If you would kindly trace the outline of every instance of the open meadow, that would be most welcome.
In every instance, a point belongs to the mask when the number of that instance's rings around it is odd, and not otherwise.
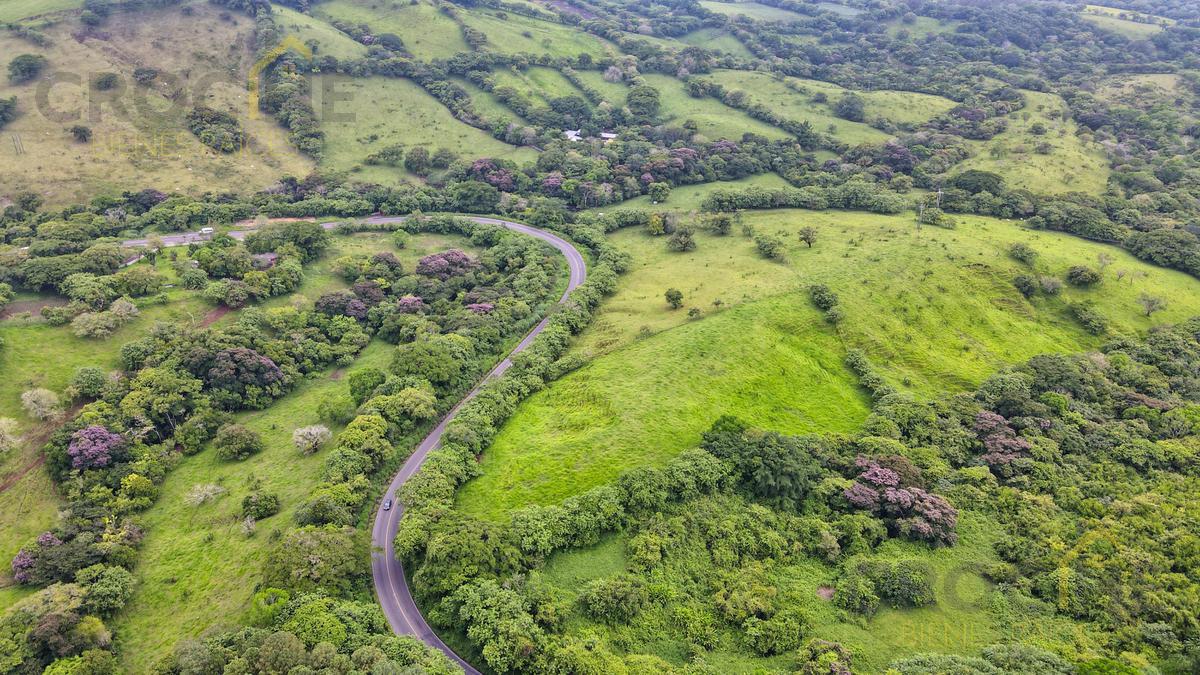
[[[151,187],[167,192],[195,193],[206,190],[264,188],[285,174],[304,175],[314,166],[289,143],[286,132],[271,118],[249,114],[245,81],[253,59],[252,20],[240,15],[219,20],[218,9],[206,3],[187,4],[188,15],[179,6],[112,15],[102,31],[76,41],[77,19],[71,17],[46,29],[50,44],[41,48],[9,33],[0,34],[0,54],[37,54],[47,58],[46,80],[20,84],[0,80],[0,98],[16,96],[18,116],[4,128],[4,142],[0,144],[0,195],[34,190],[50,204],[63,205],[89,200],[94,195]],[[224,155],[201,144],[187,129],[184,116],[198,104],[235,114],[249,137],[244,149]],[[135,82],[134,71],[141,66],[158,69],[159,76],[146,87]],[[80,143],[68,130],[77,123],[91,128],[91,142]],[[92,83],[104,73],[116,74],[116,87],[102,91]]]
[[[594,359],[523,403],[482,458],[483,474],[460,491],[459,505],[469,512],[501,520],[513,508],[528,504],[551,504],[615,478],[624,468],[661,463],[698,442],[700,433],[722,414],[739,415],[757,425],[785,432],[854,431],[867,414],[868,403],[843,361],[848,348],[862,349],[891,384],[924,398],[972,389],[998,369],[1041,353],[1081,351],[1099,346],[1105,338],[1088,333],[1072,316],[1070,305],[1086,301],[1106,318],[1111,334],[1134,335],[1200,313],[1199,281],[1185,274],[1141,263],[1122,250],[1057,233],[1030,231],[1016,222],[977,217],[961,218],[958,229],[915,228],[911,215],[885,216],[851,212],[786,210],[745,214],[745,221],[756,234],[777,235],[787,246],[783,262],[766,260],[756,252],[754,242],[736,231],[725,237],[696,233],[697,249],[682,254],[669,251],[664,240],[632,228],[610,236],[633,256],[634,267],[575,346],[576,354]],[[1061,278],[1072,264],[1095,265],[1102,255],[1109,259],[1103,284],[1093,289],[1066,288],[1060,295],[1026,300],[1011,283],[1024,266],[1007,255],[1009,245],[1025,241],[1040,253],[1034,273]],[[806,288],[821,282],[840,295],[845,318],[832,327],[810,303]],[[1167,310],[1146,319],[1137,301],[1143,292],[1169,299]],[[817,227],[818,241],[810,250],[796,236],[803,226]],[[673,311],[662,296],[671,287],[683,292],[683,307]]]

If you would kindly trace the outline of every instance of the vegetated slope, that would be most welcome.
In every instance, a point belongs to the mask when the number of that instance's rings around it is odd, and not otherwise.
[[[314,56],[332,56],[340,60],[344,60],[365,57],[368,48],[319,18],[302,13],[281,5],[273,5],[272,10],[276,24],[286,36],[292,36],[308,46],[314,44]]]
[[[803,16],[787,10],[755,2],[721,2],[710,0],[701,0],[700,5],[706,9],[715,12],[731,16],[741,15],[754,19],[773,21],[790,21],[799,19]]]
[[[492,76],[495,85],[510,87],[535,103],[546,104],[552,99],[561,97],[582,94],[559,71],[551,68],[534,66],[523,71],[507,70],[498,70]]]
[[[867,408],[846,398],[855,380],[838,360],[848,346],[863,349],[892,384],[925,398],[971,389],[999,368],[1042,353],[1086,350],[1104,341],[1080,326],[1070,306],[1089,302],[1115,333],[1132,334],[1200,312],[1199,282],[1185,274],[1147,265],[1118,249],[1060,234],[1030,231],[1014,223],[985,218],[963,218],[958,229],[914,228],[911,216],[885,216],[848,212],[777,211],[745,215],[756,234],[779,236],[786,244],[786,262],[770,262],[757,254],[754,243],[736,231],[721,239],[700,232],[695,252],[671,253],[662,239],[629,229],[610,236],[633,255],[634,266],[574,349],[581,356],[603,354],[521,405],[482,459],[483,475],[464,486],[459,502],[466,511],[498,519],[521,505],[552,503],[613,479],[623,468],[659,463],[694,444],[713,419],[725,413],[774,419],[767,427],[786,431],[845,430],[854,428]],[[1098,266],[1101,253],[1109,259],[1101,286],[1025,300],[1011,283],[1018,273],[1062,277],[1071,265]],[[824,283],[840,296],[845,319],[833,330],[809,303],[807,286]],[[1040,254],[1034,270],[1008,257],[1009,245],[1026,241]],[[1169,299],[1169,309],[1146,319],[1137,301],[1143,292]],[[818,227],[818,243],[810,250],[795,237],[800,227]],[[683,292],[683,308],[671,311],[662,296],[669,287]],[[808,355],[798,361],[786,352],[790,345],[803,345]],[[693,306],[706,318],[689,318]]]
[[[738,140],[747,132],[758,134],[771,139],[791,138],[790,134],[776,127],[752,118],[745,113],[730,107],[713,98],[693,98],[687,92],[685,84],[680,79],[660,74],[644,74],[646,82],[658,90],[660,95],[662,121],[677,126],[689,120],[695,123],[698,133],[710,139],[724,138]]]
[[[61,393],[79,367],[98,366],[107,370],[119,366],[119,348],[126,342],[144,334],[158,322],[185,323],[202,318],[208,306],[189,292],[173,291],[167,304],[151,304],[141,308],[141,315],[120,328],[109,338],[99,341],[75,337],[70,326],[53,327],[39,320],[0,319],[0,338],[5,344],[0,353],[0,371],[6,374],[0,381],[0,416],[16,419],[26,440],[17,450],[0,455],[0,477],[13,476],[11,486],[0,494],[0,558],[11,560],[20,548],[55,523],[61,506],[54,487],[39,460],[45,438],[58,422],[38,422],[26,414],[20,403],[21,393],[38,386]],[[5,587],[9,575],[6,568],[0,580],[0,612],[31,590]]]
[[[657,212],[699,212],[705,199],[714,193],[722,191],[756,188],[767,190],[784,189],[792,186],[776,173],[765,173],[753,175],[736,181],[719,181],[679,186],[673,189],[665,202],[655,203],[650,195],[643,195],[611,206],[594,209],[595,214],[627,209],[651,209]]]
[[[420,59],[427,60],[450,57],[457,53],[471,51],[462,36],[459,26],[431,3],[423,0],[413,3],[406,0],[383,0],[376,2],[365,0],[332,0],[317,4],[313,11],[315,16],[329,20],[338,20],[353,24],[368,24],[376,34],[391,33],[400,37],[409,51]]]
[[[17,22],[26,19],[58,12],[80,8],[83,4],[82,0],[0,0],[0,23]]]
[[[1110,7],[1098,5],[1086,5],[1080,16],[1085,20],[1094,24],[1104,30],[1112,32],[1134,40],[1147,39],[1163,30],[1163,26],[1175,23],[1173,20]],[[1140,16],[1146,20],[1140,21],[1130,20],[1134,16]]]
[[[158,503],[144,515],[148,531],[136,570],[140,589],[114,626],[121,639],[122,654],[129,672],[147,672],[181,640],[201,635],[205,630],[239,624],[258,583],[268,549],[274,544],[271,532],[290,528],[295,510],[319,483],[326,453],[302,456],[290,440],[293,428],[321,423],[315,410],[322,401],[346,391],[347,384],[326,375],[307,381],[266,410],[241,413],[235,419],[262,435],[265,450],[240,464],[220,460],[211,448],[183,462],[163,484]],[[283,510],[259,523],[253,537],[242,532],[241,499],[257,488],[279,496]],[[363,351],[351,367],[385,367],[393,355],[390,346],[376,340]],[[201,484],[216,484],[228,491],[213,502],[194,507],[184,501],[189,491]],[[335,434],[342,428],[330,426]]]
[[[463,489],[460,503],[464,509],[501,520],[513,508],[531,503],[550,504],[610,481],[622,471],[645,465],[659,465],[682,450],[695,445],[714,414],[741,414],[758,426],[791,432],[852,431],[868,415],[868,402],[844,363],[845,349],[803,297],[795,294],[743,306],[644,340],[612,356],[599,359],[530,398],[497,437],[482,459],[483,475]],[[802,382],[822,393],[821,397],[795,384]]]
[[[1079,135],[1079,126],[1071,119],[1067,106],[1058,95],[1022,90],[1027,102],[1025,109],[1008,115],[1008,128],[989,141],[971,141],[975,155],[958,166],[959,170],[978,169],[1002,174],[1009,186],[1045,194],[1076,191],[1097,194],[1104,192],[1110,172],[1107,161],[1101,148],[1086,135]]]
[[[840,571],[837,565],[811,557],[765,568],[758,582],[776,587],[775,605],[809,616],[811,623],[803,637],[837,642],[853,651],[855,672],[883,672],[895,658],[921,651],[970,655],[997,641],[1031,639],[1074,641],[1090,646],[1100,642],[1090,629],[1075,625],[1068,619],[991,604],[995,587],[978,571],[999,561],[993,547],[999,536],[996,524],[977,514],[966,514],[958,523],[959,540],[953,547],[935,549],[899,539],[888,540],[872,556],[873,561],[907,561],[929,572],[935,602],[926,607],[883,608],[866,620],[841,611],[826,598],[833,590]],[[714,565],[707,551],[697,551],[693,540],[673,547],[662,572],[656,570],[655,581],[673,588],[673,600],[645,609],[630,621],[614,624],[595,620],[580,609],[577,600],[592,581],[619,576],[635,566],[630,559],[633,531],[612,535],[596,546],[556,554],[547,562],[543,574],[547,584],[570,601],[571,610],[563,622],[569,634],[595,634],[606,643],[623,645],[629,653],[654,653],[676,664],[686,662],[691,652],[685,630],[680,627],[680,612],[710,612],[684,594],[707,595],[709,585],[729,572]],[[787,672],[794,662],[794,655],[758,656],[744,648],[745,631],[718,619],[711,623],[713,649],[703,654],[706,663],[721,672]],[[688,505],[688,509],[702,509],[703,519],[745,514],[749,502],[735,496]]]
[[[0,168],[0,194],[35,191],[49,203],[59,205],[86,201],[99,194],[149,187],[167,191],[243,190],[265,187],[284,174],[305,175],[314,165],[289,143],[286,132],[267,116],[251,119],[247,106],[246,73],[253,60],[250,19],[239,15],[220,20],[218,8],[203,3],[128,13],[114,12],[101,28],[85,34],[75,14],[45,30],[51,45],[40,47],[8,33],[0,33],[0,55],[39,54],[49,60],[43,74],[57,73],[58,83],[38,103],[39,80],[17,85],[0,80],[0,98],[17,97],[18,116],[5,127],[0,156],[7,159]],[[224,155],[205,146],[189,131],[183,117],[200,104],[234,114],[250,139],[245,149]],[[161,74],[146,86],[138,85],[133,75],[137,68],[154,68]],[[117,80],[113,89],[101,90],[92,81],[104,73],[115,73]],[[91,128],[91,142],[80,143],[68,130],[76,124]]]
[[[476,112],[489,120],[498,120],[505,119],[515,123],[522,123],[524,119],[492,93],[483,89],[471,82],[463,78],[456,77],[451,80],[466,92],[469,96]]]
[[[318,109],[325,108],[322,128],[326,134],[325,156],[322,165],[332,169],[355,171],[361,179],[392,182],[405,175],[403,168],[365,165],[364,157],[390,146],[401,145],[407,150],[421,145],[431,152],[445,148],[464,158],[493,157],[525,161],[537,154],[531,149],[514,147],[497,140],[488,133],[457,121],[448,110],[416,84],[408,80],[389,78],[349,78],[340,76],[322,75],[317,77],[314,88],[317,98],[336,96],[327,106],[317,101]]]
[[[688,33],[678,39],[683,43],[725,53],[736,57],[751,58],[752,54],[734,35],[722,29],[705,28]]]
[[[486,9],[480,7],[460,13],[465,25],[481,32],[487,36],[487,50],[505,54],[544,54],[555,57],[575,58],[583,52],[597,59],[617,52],[616,48],[598,37],[567,25],[545,21],[514,13]]]
[[[787,77],[776,77],[767,73],[730,70],[718,70],[704,77],[719,84],[729,90],[743,91],[751,101],[763,104],[784,118],[797,121],[808,120],[817,131],[825,132],[830,127],[835,128],[834,135],[840,140],[851,145],[867,142],[878,143],[887,139],[890,134],[863,123],[850,121],[836,116],[833,108],[840,98],[851,93],[862,98],[866,120],[885,120],[893,124],[915,125],[925,122],[957,105],[954,101],[936,96],[911,92],[887,91],[855,91],[830,83],[807,79]],[[819,96],[825,101],[813,100]]]

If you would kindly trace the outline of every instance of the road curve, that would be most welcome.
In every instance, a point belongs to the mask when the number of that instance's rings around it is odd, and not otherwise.
[[[483,384],[503,374],[512,364],[512,357],[527,348],[549,323],[549,318],[543,318],[520,343],[456,404],[418,446],[393,479],[384,494],[383,499],[393,499],[394,507],[387,511],[378,508],[372,532],[372,570],[376,595],[394,632],[403,635],[411,635],[443,652],[469,675],[479,675],[477,671],[442,641],[424,619],[411,594],[401,562],[395,556],[393,542],[404,507],[395,496],[402,485],[419,470],[430,451],[437,447],[447,426],[464,404],[477,395]],[[472,217],[474,222],[502,226],[513,231],[536,238],[548,243],[562,253],[567,261],[570,273],[568,285],[558,302],[565,302],[570,292],[583,283],[586,277],[586,266],[583,256],[567,241],[551,233],[515,222],[483,217]],[[394,222],[398,219],[373,218],[367,222]]]
[[[393,631],[400,635],[410,635],[441,651],[470,675],[481,674],[446,645],[424,619],[411,594],[402,565],[395,555],[393,542],[404,507],[396,497],[398,491],[421,467],[430,451],[437,447],[447,426],[464,404],[476,396],[485,383],[503,374],[512,364],[512,357],[527,348],[549,323],[548,317],[541,320],[504,359],[500,362],[443,417],[436,427],[424,438],[391,481],[377,508],[372,533],[372,572],[376,596]],[[468,217],[476,223],[501,226],[548,243],[564,255],[569,267],[569,284],[557,303],[563,304],[571,292],[586,280],[586,264],[582,255],[571,243],[552,233],[520,223],[487,217]],[[160,236],[164,245],[170,247],[204,242],[207,238],[196,232]],[[380,224],[404,222],[406,217],[377,217],[364,219],[369,223]],[[148,239],[134,239],[123,242],[126,247],[148,246]],[[242,240],[250,230],[234,230],[226,233],[236,239]],[[394,506],[391,510],[382,510],[382,500],[392,499]],[[328,222],[321,225],[328,230],[335,229],[339,223]]]

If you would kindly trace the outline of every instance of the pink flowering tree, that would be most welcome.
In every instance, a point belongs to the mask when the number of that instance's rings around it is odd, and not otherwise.
[[[416,268],[417,274],[438,279],[444,281],[452,277],[464,275],[476,267],[477,263],[469,255],[458,249],[453,249],[430,255],[420,259]]]
[[[1010,478],[1017,473],[1016,461],[1029,456],[1031,445],[1028,440],[1018,435],[1006,418],[996,413],[984,410],[978,413],[975,420],[974,429],[983,447],[984,451],[980,458],[998,477]]]
[[[869,512],[873,515],[882,519],[893,533],[934,544],[952,544],[956,542],[957,510],[944,498],[911,484],[906,485],[900,473],[869,458],[859,457],[856,463],[860,471],[855,480],[844,490],[843,495],[852,508]]]

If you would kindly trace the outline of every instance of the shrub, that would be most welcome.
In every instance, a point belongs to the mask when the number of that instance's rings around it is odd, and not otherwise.
[[[685,252],[695,250],[696,244],[693,231],[685,226],[677,229],[668,239],[667,244],[668,249],[675,252]]]
[[[1049,296],[1054,296],[1059,294],[1063,287],[1062,281],[1054,277],[1046,276],[1039,277],[1039,285],[1043,293]]]
[[[281,503],[279,497],[275,494],[256,491],[245,496],[242,501],[241,510],[242,517],[256,520],[262,520],[278,513],[281,509]]]
[[[263,450],[264,444],[258,433],[240,424],[227,424],[219,428],[213,443],[218,458],[229,461],[236,460],[243,460]]]
[[[1021,294],[1027,299],[1032,298],[1036,293],[1039,287],[1037,279],[1031,275],[1023,274],[1016,276],[1013,281],[1014,285]]]
[[[1107,321],[1105,317],[1097,311],[1088,303],[1076,303],[1071,306],[1071,311],[1076,320],[1089,332],[1095,335],[1102,335],[1107,332]]]
[[[773,260],[778,260],[782,259],[784,252],[784,244],[782,240],[777,237],[766,235],[759,235],[754,238],[754,243],[759,254],[768,259]]]
[[[21,397],[22,407],[30,416],[43,421],[50,419],[59,414],[60,410],[59,397],[53,392],[44,388],[35,388],[24,392]]]
[[[1077,265],[1070,268],[1067,273],[1066,278],[1070,284],[1081,287],[1085,287],[1094,285],[1100,282],[1102,278],[1100,272],[1089,267]]]
[[[109,380],[104,370],[98,367],[86,366],[77,369],[70,382],[70,391],[73,397],[80,397],[90,399],[95,399],[101,396]]]
[[[672,287],[665,292],[664,296],[669,306],[673,309],[679,309],[683,304],[683,296],[682,292]]]
[[[21,84],[32,80],[38,76],[48,63],[47,59],[43,56],[31,54],[23,54],[11,59],[8,68],[9,80],[14,84]]]
[[[809,287],[810,296],[814,304],[822,311],[828,311],[834,308],[838,303],[839,297],[824,284],[814,284]]]
[[[742,625],[747,644],[756,652],[763,656],[768,656],[785,653],[797,648],[811,624],[807,616],[796,610],[784,610],[765,620],[750,616]]]
[[[4,417],[0,419],[0,454],[6,453],[16,448],[19,444],[21,440],[18,423],[12,418]]]
[[[631,576],[619,576],[611,578],[595,580],[586,585],[579,596],[579,602],[584,612],[593,618],[609,623],[617,624],[627,622],[642,610],[648,600],[648,594],[641,580]]]
[[[340,425],[345,424],[354,418],[356,405],[349,395],[336,395],[324,399],[318,404],[317,411],[318,417],[328,424]]]
[[[880,599],[873,581],[865,575],[852,570],[840,579],[836,588],[833,601],[835,605],[845,610],[868,616],[873,615],[879,607]]]
[[[196,484],[191,487],[184,497],[185,504],[192,507],[197,507],[216,500],[227,493],[227,489],[217,484]]]
[[[1023,242],[1018,242],[1011,244],[1008,250],[1009,254],[1012,258],[1028,265],[1032,265],[1036,260],[1038,253],[1029,245]]]
[[[329,441],[332,435],[329,429],[322,425],[312,425],[294,429],[292,437],[293,442],[302,455],[310,455],[318,451],[322,445]]]

